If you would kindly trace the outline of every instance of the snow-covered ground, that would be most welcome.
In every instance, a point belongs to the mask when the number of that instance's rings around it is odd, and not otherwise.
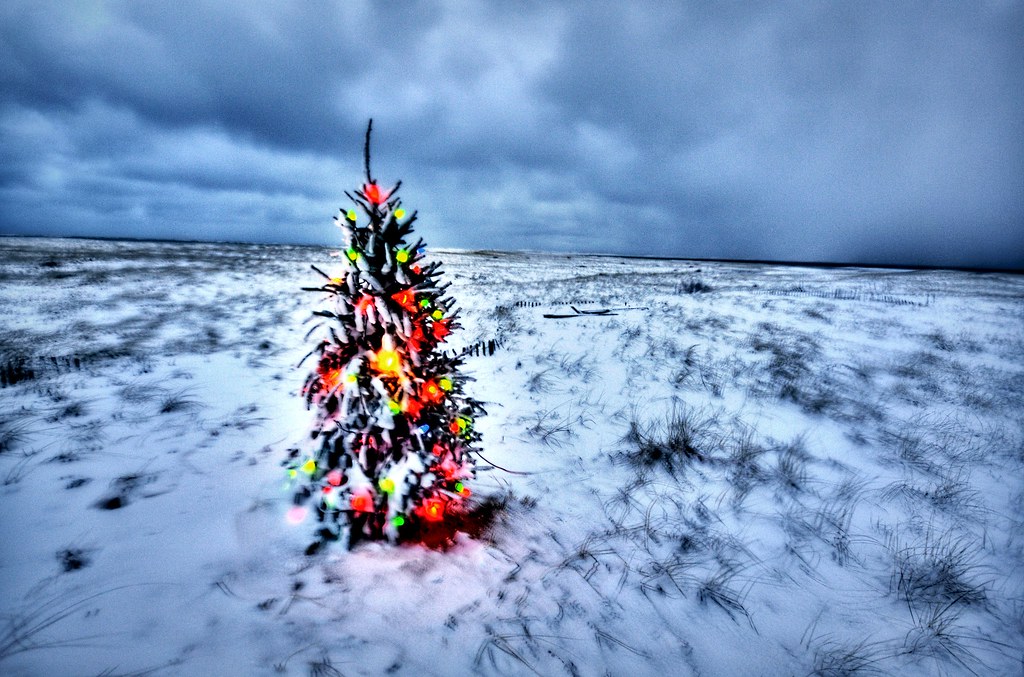
[[[553,255],[438,251],[465,319],[452,347],[496,340],[497,352],[468,358],[473,396],[487,403],[479,476],[471,487],[492,520],[445,551],[377,544],[304,556],[314,526],[285,521],[289,498],[281,462],[312,421],[297,393],[306,372],[294,367],[308,350],[305,320],[319,299],[298,289],[317,280],[309,265],[331,266],[328,250],[297,247],[6,238],[0,244],[0,595],[0,673],[7,675],[672,675],[1023,674],[1024,656],[1024,278],[1008,274],[794,267]],[[544,314],[572,314],[572,309],[613,313],[553,319]]]

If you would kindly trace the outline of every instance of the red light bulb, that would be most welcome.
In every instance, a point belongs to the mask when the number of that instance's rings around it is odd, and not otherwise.
[[[414,419],[418,418],[422,410],[422,404],[417,400],[411,397],[407,396],[404,402],[403,410],[410,418]]]
[[[352,495],[350,503],[353,510],[357,512],[372,512],[373,508],[373,502],[371,496],[366,491]]]
[[[425,520],[435,522],[442,521],[444,517],[445,503],[441,498],[429,498],[423,502],[423,507],[422,509]]]
[[[391,194],[380,190],[379,186],[375,183],[369,183],[363,185],[363,194],[372,205],[379,205],[385,202]]]
[[[451,331],[448,325],[448,321],[439,321],[432,324],[432,332],[435,339],[442,342],[451,332]]]
[[[409,312],[415,312],[417,308],[414,295],[411,290],[403,290],[391,295],[391,298],[397,303]]]
[[[430,403],[436,404],[441,402],[444,397],[444,393],[435,381],[431,380],[424,383],[421,389],[421,395],[424,400]]]

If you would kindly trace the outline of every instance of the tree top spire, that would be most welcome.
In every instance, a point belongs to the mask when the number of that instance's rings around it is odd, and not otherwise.
[[[366,132],[364,148],[364,163],[367,183],[374,183],[370,169],[370,142],[372,126],[372,118],[370,118],[368,124]]]

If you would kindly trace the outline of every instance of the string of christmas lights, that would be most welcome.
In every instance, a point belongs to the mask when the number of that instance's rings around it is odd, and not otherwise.
[[[361,539],[415,540],[464,509],[464,501],[472,494],[466,483],[474,476],[473,450],[480,437],[473,424],[484,412],[481,404],[464,393],[469,378],[459,372],[461,358],[449,356],[438,348],[461,325],[439,262],[426,262],[424,241],[409,243],[417,213],[408,214],[397,195],[401,182],[386,191],[371,175],[369,157],[372,119],[367,128],[364,151],[366,180],[358,191],[344,193],[354,204],[333,219],[344,235],[344,252],[341,269],[330,274],[313,265],[324,284],[303,289],[323,294],[329,305],[312,313],[319,322],[307,336],[319,331],[323,335],[303,361],[315,356],[316,362],[302,389],[308,407],[317,409],[308,453],[293,448],[284,464],[295,499],[287,519],[300,524],[313,513],[320,524],[318,543],[346,538],[349,548]]]

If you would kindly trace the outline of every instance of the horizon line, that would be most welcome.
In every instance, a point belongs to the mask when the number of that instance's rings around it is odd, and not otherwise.
[[[1024,275],[1024,268],[915,264],[812,261],[670,256],[581,252],[566,252],[549,250],[436,247],[434,251],[448,251],[464,253],[494,254],[540,254],[558,256],[578,256],[663,261],[687,261],[713,263],[735,263],[823,268],[867,268],[916,271],[945,270],[978,273],[1004,273]],[[170,243],[195,244],[220,244],[262,246],[286,246],[316,248],[332,248],[340,245],[283,242],[259,242],[228,240],[205,240],[162,238],[143,238],[126,236],[70,235],[59,236],[10,233],[0,233],[0,238],[75,239],[83,240]]]

